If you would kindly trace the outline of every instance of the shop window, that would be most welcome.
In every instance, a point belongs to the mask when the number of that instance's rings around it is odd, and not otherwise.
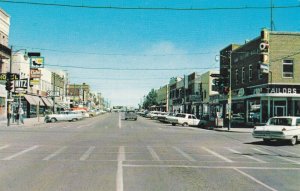
[[[246,68],[242,67],[242,83],[246,82],[245,81],[245,69]]]
[[[293,78],[293,68],[294,70],[293,65],[293,60],[283,60],[283,72],[282,74],[283,78]]]
[[[252,65],[249,65],[249,82],[251,82],[253,77]]]

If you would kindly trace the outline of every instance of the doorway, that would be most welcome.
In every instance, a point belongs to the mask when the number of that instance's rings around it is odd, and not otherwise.
[[[275,106],[275,116],[285,116],[286,114],[286,107],[284,106]]]

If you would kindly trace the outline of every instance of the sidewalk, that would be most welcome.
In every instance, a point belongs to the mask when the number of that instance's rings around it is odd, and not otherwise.
[[[33,127],[44,123],[44,117],[39,117],[39,121],[38,118],[25,118],[24,120],[24,124],[23,124],[20,122],[18,126],[17,122],[12,123],[12,121],[10,125],[10,126],[15,127],[19,127],[17,126],[24,127]],[[7,127],[7,121],[5,120],[1,120],[0,123],[0,127]]]
[[[227,127],[222,127],[224,128],[213,128],[213,130],[223,132],[227,132],[242,133],[252,133],[253,129],[254,128],[230,128],[230,130],[229,132]]]

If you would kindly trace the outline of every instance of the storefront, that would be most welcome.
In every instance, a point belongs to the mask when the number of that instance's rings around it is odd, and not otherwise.
[[[277,116],[300,116],[300,86],[294,85],[264,85],[264,86],[252,88],[247,88],[247,90],[242,90],[236,91],[233,96],[232,105],[232,114],[240,114],[240,117],[244,115],[246,123],[265,123],[270,117]]]
[[[5,86],[0,84],[0,121],[2,120],[6,120],[7,117],[6,112],[6,105],[7,91],[5,90]]]
[[[23,107],[24,112],[24,116],[28,118],[33,118],[38,116],[36,115],[40,115],[40,116],[45,114],[47,107],[44,102],[42,98],[34,95],[24,95],[24,97],[21,97],[22,109]]]

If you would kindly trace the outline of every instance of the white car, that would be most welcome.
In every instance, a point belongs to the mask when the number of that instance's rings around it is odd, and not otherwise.
[[[45,121],[46,123],[50,122],[65,121],[76,121],[82,119],[82,115],[72,111],[64,111],[58,114],[54,114],[46,115],[45,117]]]
[[[297,117],[285,116],[283,117],[276,117],[270,118],[265,126],[255,126],[252,135],[255,138],[259,138],[263,139],[263,141],[268,143],[272,140],[289,140],[291,144],[291,145],[295,145],[300,138],[300,117]]]
[[[202,127],[206,125],[207,123],[207,121],[205,120],[201,120],[197,119],[195,115],[191,114],[179,113],[180,114],[176,114],[176,116],[172,118],[169,119],[169,121],[174,127],[177,124],[184,126],[198,126]]]

